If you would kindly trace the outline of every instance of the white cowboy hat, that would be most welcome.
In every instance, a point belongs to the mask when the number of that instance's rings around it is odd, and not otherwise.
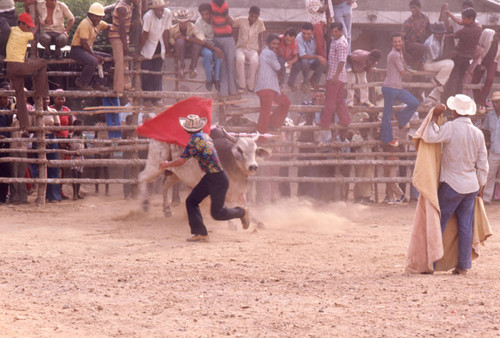
[[[476,104],[469,96],[461,94],[457,94],[457,95],[449,97],[447,101],[447,105],[449,109],[454,110],[460,115],[466,116],[475,115],[476,113]]]
[[[190,20],[192,16],[192,13],[187,9],[181,9],[177,11],[174,14],[175,19],[179,22],[186,22]]]
[[[500,101],[500,91],[497,91],[493,92],[491,97],[491,101]]]
[[[179,117],[179,122],[184,129],[189,132],[197,132],[203,129],[207,122],[207,118],[205,117],[200,118],[199,116],[194,114],[191,114],[186,117]]]
[[[161,0],[150,0],[149,2],[149,6],[147,6],[151,9],[159,8],[163,8],[167,7],[170,3],[169,1]]]

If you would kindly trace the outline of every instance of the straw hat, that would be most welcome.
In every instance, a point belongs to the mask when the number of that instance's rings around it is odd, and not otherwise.
[[[207,122],[207,118],[205,117],[200,118],[199,116],[194,114],[191,114],[187,116],[189,117],[179,117],[179,121],[182,127],[188,132],[197,132],[203,129]]]
[[[151,0],[149,6],[150,9],[160,8],[164,8],[168,6],[169,4],[169,2],[164,0]]]
[[[91,5],[89,8],[88,13],[93,14],[97,16],[101,16],[101,17],[105,16],[105,11],[103,5],[97,2],[96,2],[92,4]]]
[[[491,101],[500,101],[500,91],[497,91],[493,92],[491,97]]]
[[[175,19],[179,22],[186,22],[190,20],[192,16],[192,13],[187,9],[181,9],[177,11],[174,14]]]
[[[449,97],[447,101],[447,105],[449,109],[454,110],[460,115],[466,116],[475,115],[476,113],[476,104],[469,96],[461,94],[457,94],[457,95]]]

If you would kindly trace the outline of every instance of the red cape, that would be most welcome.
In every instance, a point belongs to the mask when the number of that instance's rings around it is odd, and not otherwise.
[[[179,122],[179,117],[186,117],[191,114],[195,114],[200,117],[207,117],[207,123],[202,130],[209,135],[211,124],[212,100],[194,96],[177,103],[152,119],[137,127],[137,134],[142,136],[169,143],[177,144],[182,147],[186,146],[190,136],[182,127]]]

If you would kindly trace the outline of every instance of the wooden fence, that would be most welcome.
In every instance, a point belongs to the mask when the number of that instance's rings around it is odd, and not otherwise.
[[[138,113],[158,110],[148,109],[139,104],[140,98],[156,98],[180,100],[194,95],[214,98],[214,110],[221,124],[225,125],[226,118],[231,116],[258,113],[259,107],[234,108],[234,104],[244,103],[244,100],[218,98],[209,92],[186,92],[174,91],[148,92],[140,90],[126,94],[133,99],[133,107],[87,107],[80,111],[64,112],[52,112],[42,111],[42,102],[36,102],[35,111],[31,113],[35,118],[33,126],[27,130],[34,134],[32,138],[13,137],[2,139],[2,142],[20,144],[18,148],[0,149],[0,156],[5,153],[37,154],[37,158],[27,157],[0,157],[0,162],[37,164],[39,173],[38,178],[0,177],[0,183],[38,183],[37,204],[44,205],[46,184],[75,183],[137,184],[137,179],[114,178],[110,179],[70,178],[47,178],[47,167],[63,168],[72,166],[95,167],[142,167],[146,161],[137,158],[137,152],[147,150],[148,140],[138,138],[105,140],[101,139],[86,139],[85,143],[94,147],[78,151],[63,149],[45,149],[49,143],[69,143],[82,141],[67,139],[47,139],[46,134],[64,130],[73,131],[78,130],[87,132],[136,130]],[[331,130],[334,141],[328,143],[306,142],[299,141],[299,137],[302,132],[317,132],[325,129],[315,126],[288,126],[282,128],[282,138],[273,138],[264,145],[274,150],[272,159],[262,162],[261,167],[277,168],[282,167],[293,168],[286,177],[276,175],[251,177],[252,181],[300,183],[372,183],[378,199],[377,187],[379,183],[397,182],[407,184],[406,194],[410,192],[411,172],[414,165],[415,153],[409,151],[410,141],[401,141],[407,151],[389,152],[381,150],[374,152],[345,152],[346,148],[351,149],[362,146],[380,147],[381,141],[348,142],[336,142],[334,137],[346,127],[332,126]],[[133,125],[111,126],[42,126],[42,116],[55,114],[84,116],[108,113],[109,112],[128,112],[134,114]],[[63,155],[82,155],[109,154],[128,152],[132,154],[131,159],[117,159],[47,160],[46,155],[54,152]],[[55,97],[61,96],[75,98],[116,96],[115,92],[89,91],[50,91],[50,96]],[[374,166],[375,177],[363,177],[343,176],[337,168],[348,166],[354,167],[367,165]],[[333,175],[329,177],[298,177],[297,168],[312,167],[333,167]],[[377,177],[377,169],[385,166],[395,166],[406,167],[406,177]],[[323,106],[294,105],[290,107],[290,113],[313,114],[322,110]],[[363,129],[375,130],[380,127],[380,122],[352,123],[348,128],[356,132]],[[378,115],[384,107],[364,107],[356,106],[349,109],[351,113],[362,112]],[[132,59],[128,59],[132,64],[130,73],[135,75],[136,88],[141,88],[139,75],[144,73]],[[147,72],[163,76],[168,80],[179,82],[184,81],[199,82],[204,81],[173,78],[169,72]],[[408,88],[432,88],[432,84],[428,82],[416,83],[408,82],[403,85]],[[77,76],[79,72],[48,71],[49,76]],[[252,133],[254,128],[227,126],[228,131]],[[19,127],[2,127],[0,131],[19,133]],[[71,60],[50,60],[49,64],[66,64],[75,62]],[[366,86],[372,88],[381,86],[382,82],[369,82]],[[14,91],[3,91],[0,95],[14,95]],[[419,112],[427,112],[429,107],[419,106]],[[363,86],[348,84],[349,88],[359,88]],[[423,76],[433,76],[428,72],[419,72]],[[477,88],[481,85],[467,85],[466,88]],[[418,126],[421,121],[412,121],[412,126]],[[12,111],[0,111],[0,114],[12,114]],[[28,144],[36,145],[36,149],[28,148]],[[500,89],[499,85],[495,84],[494,89]],[[395,107],[395,112],[402,107]],[[404,157],[400,160],[394,157]]]

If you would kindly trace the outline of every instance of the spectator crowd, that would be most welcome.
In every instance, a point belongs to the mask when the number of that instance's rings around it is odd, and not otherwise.
[[[168,57],[174,56],[175,76],[180,79],[201,77],[197,72],[198,60],[201,55],[206,91],[215,91],[224,98],[254,93],[259,98],[260,110],[256,128],[261,135],[279,130],[288,115],[290,100],[288,96],[300,91],[313,97],[324,96],[323,108],[316,118],[305,122],[329,129],[333,123],[348,127],[353,120],[357,122],[382,120],[379,135],[351,131],[341,135],[323,134],[321,143],[335,138],[343,142],[360,141],[379,138],[388,152],[401,149],[399,141],[407,138],[410,119],[418,117],[416,111],[419,104],[434,106],[459,93],[472,96],[481,114],[490,111],[483,127],[491,135],[492,149],[496,152],[496,110],[500,95],[488,100],[500,57],[498,48],[500,29],[483,28],[477,21],[473,0],[463,0],[463,11],[458,15],[450,12],[446,3],[442,8],[439,21],[431,23],[419,0],[409,0],[410,17],[404,21],[400,30],[388,36],[393,48],[387,53],[387,72],[382,86],[383,110],[381,116],[351,114],[349,110],[356,105],[372,108],[377,102],[370,98],[367,77],[383,56],[380,50],[351,49],[351,31],[352,11],[357,5],[355,0],[304,0],[304,9],[309,18],[298,30],[290,26],[280,34],[268,33],[259,6],[252,5],[245,16],[232,17],[227,0],[213,0],[199,5],[197,14],[187,9],[170,10],[165,0],[151,0],[145,5],[138,0],[118,0],[112,10],[110,23],[104,22],[105,7],[97,2],[92,4],[83,20],[77,23],[71,9],[63,2],[55,0],[0,0],[0,54],[5,64],[7,80],[2,88],[15,90],[15,98],[1,97],[0,110],[15,109],[16,116],[0,115],[0,127],[19,125],[22,136],[31,124],[28,112],[32,108],[26,101],[24,90],[26,77],[31,77],[35,89],[34,98],[41,98],[48,109],[64,112],[68,110],[58,97],[51,108],[48,92],[47,63],[43,60],[64,58],[62,48],[70,44],[69,57],[81,65],[81,72],[74,82],[77,87],[86,91],[114,91],[112,97],[103,99],[103,105],[120,105],[116,98],[134,90],[128,71],[128,55],[142,64],[141,89],[145,91],[162,91],[162,68]],[[435,73],[430,80],[433,88],[423,93],[405,89],[402,81],[424,70]],[[106,30],[112,54],[94,50],[95,39]],[[26,57],[28,44],[35,39],[43,46],[42,59]],[[26,9],[35,3],[38,15],[37,26],[27,11],[17,15],[15,1],[24,3]],[[3,162],[0,166],[0,176],[24,175],[23,168],[8,168]],[[62,115],[45,124],[66,126],[75,124],[75,119]],[[142,17],[142,26],[138,39],[131,40],[132,26],[138,16]],[[371,200],[366,188],[360,185],[355,190],[359,201]],[[83,138],[82,133],[46,134],[48,138]],[[389,201],[402,201],[402,191],[392,185]],[[60,200],[62,195],[58,184],[48,196],[49,200]],[[164,103],[159,99],[146,99],[143,105],[161,107]],[[117,115],[107,114],[107,125],[120,125]],[[8,189],[0,183],[0,202],[5,202]],[[68,175],[81,177],[83,168],[74,167]],[[481,84],[481,89],[464,89],[464,84]],[[359,84],[359,96],[352,87],[345,89],[347,85]],[[83,143],[72,143],[71,149],[82,149]],[[79,186],[74,186],[74,198],[80,198]],[[12,137],[11,132],[0,132],[0,138]],[[68,34],[75,23],[77,28],[70,39]],[[396,112],[394,108],[399,102],[405,105]],[[359,175],[373,175],[364,168]],[[386,172],[392,176],[397,174],[397,168]],[[48,177],[59,177],[59,172],[53,172]],[[0,147],[8,147],[9,143],[0,143]],[[104,76],[112,71],[113,77]],[[393,128],[393,120],[399,123]],[[492,194],[490,186],[487,196]]]

